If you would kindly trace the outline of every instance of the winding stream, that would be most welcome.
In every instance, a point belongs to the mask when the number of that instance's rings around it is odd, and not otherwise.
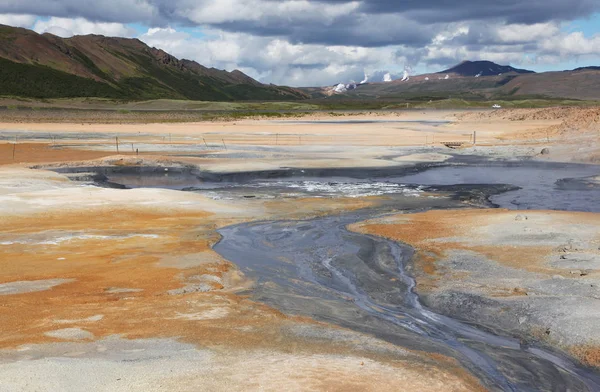
[[[396,344],[413,349],[438,352],[456,358],[490,389],[506,391],[573,390],[600,391],[600,376],[581,368],[567,358],[540,348],[521,346],[518,340],[494,335],[423,308],[413,289],[416,282],[406,273],[405,266],[414,252],[410,247],[383,239],[346,231],[346,225],[367,218],[363,213],[342,216],[321,218],[308,221],[250,223],[220,229],[222,240],[213,248],[221,255],[240,266],[245,273],[258,279],[255,298],[290,313],[309,315],[318,319],[373,334]]]

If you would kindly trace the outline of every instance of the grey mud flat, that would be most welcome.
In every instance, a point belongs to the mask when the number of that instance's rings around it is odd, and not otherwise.
[[[246,223],[221,229],[222,240],[213,247],[222,256],[240,266],[245,273],[258,281],[253,293],[254,298],[290,314],[307,315],[319,320],[373,335],[404,348],[442,354],[455,358],[490,390],[509,391],[600,391],[600,374],[581,366],[567,356],[533,345],[521,345],[519,339],[496,335],[431,311],[422,306],[414,290],[415,283],[405,269],[413,253],[409,246],[378,238],[346,231],[346,225],[372,216],[373,212],[364,212],[300,221]]]
[[[515,209],[539,208],[550,209],[578,209],[595,211],[598,207],[590,193],[572,192],[561,187],[561,178],[588,176],[599,170],[595,167],[572,165],[552,165],[531,163],[503,165],[493,164],[421,168],[414,173],[390,180],[399,183],[428,186],[455,195],[449,199],[397,198],[384,207],[305,221],[282,221],[248,223],[221,229],[222,240],[213,248],[222,256],[240,266],[244,272],[258,280],[253,297],[290,314],[308,315],[316,319],[374,335],[405,348],[443,354],[456,359],[490,390],[511,391],[600,391],[600,374],[559,352],[521,340],[501,331],[489,332],[485,329],[434,312],[424,307],[414,291],[415,281],[407,272],[413,252],[409,246],[380,238],[349,232],[346,225],[383,214],[390,208],[401,209],[408,213],[432,209],[465,207],[459,200],[486,207],[499,206]],[[492,184],[483,186],[484,180],[491,180]],[[519,186],[501,185],[515,182]]]
[[[408,272],[413,251],[410,247],[380,238],[348,232],[346,225],[392,212],[418,212],[430,209],[465,208],[464,202],[481,207],[499,206],[511,209],[556,209],[598,211],[596,188],[565,187],[563,179],[584,178],[600,174],[597,167],[581,165],[560,165],[530,162],[490,162],[472,157],[462,157],[447,163],[368,169],[304,169],[294,168],[270,171],[239,173],[207,173],[190,167],[170,168],[155,167],[122,168],[114,167],[60,168],[55,171],[85,176],[92,172],[90,180],[101,184],[124,187],[154,187],[231,194],[241,190],[243,194],[251,190],[248,185],[257,180],[261,181],[262,192],[281,197],[292,182],[302,183],[308,179],[326,184],[342,179],[348,187],[368,180],[441,191],[450,197],[432,198],[390,194],[381,206],[346,214],[303,221],[255,222],[220,229],[221,240],[213,249],[256,279],[257,284],[251,293],[253,297],[286,313],[303,315],[376,336],[401,347],[454,357],[490,390],[511,391],[600,391],[600,373],[583,366],[564,354],[530,343],[521,345],[521,340],[501,331],[492,332],[434,312],[424,307],[414,291],[415,282]]]
[[[285,168],[274,170],[223,173],[207,172],[191,166],[164,167],[150,166],[127,166],[55,167],[50,169],[76,180],[91,182],[99,186],[122,188],[137,188],[141,187],[162,188],[220,194],[225,197],[235,195],[278,196],[282,194],[298,193],[313,196],[347,196],[350,188],[372,185],[364,196],[387,193],[393,185],[399,185],[401,189],[437,190],[455,192],[461,187],[465,190],[475,191],[486,184],[498,186],[509,184],[515,188],[508,192],[498,192],[490,197],[492,205],[510,209],[541,209],[600,212],[600,187],[588,184],[585,180],[600,175],[600,168],[595,165],[570,164],[528,161],[491,161],[477,156],[455,156],[446,162],[426,163],[404,166],[361,168]],[[315,192],[305,192],[305,184],[332,183],[339,185],[339,190],[322,194]]]

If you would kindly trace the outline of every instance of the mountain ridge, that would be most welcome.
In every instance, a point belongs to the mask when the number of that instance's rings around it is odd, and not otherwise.
[[[138,39],[132,38],[107,37],[100,35],[87,35],[62,38],[48,33],[40,34],[26,29],[0,25],[0,94],[48,98],[84,96],[90,95],[103,97],[129,99],[150,99],[163,98],[226,101],[239,100],[290,100],[307,98],[306,94],[294,88],[282,86],[264,85],[238,70],[230,72],[206,67],[192,60],[179,59],[161,49],[150,47]]]
[[[239,70],[227,71],[207,67],[195,61],[177,58],[161,49],[150,47],[138,39],[88,35],[63,38],[50,34],[40,34],[26,29],[0,25],[0,95],[40,99],[57,98],[94,97],[135,101],[159,99],[175,99],[211,101],[283,101],[326,98],[333,95],[340,95],[355,99],[437,99],[445,97],[464,97],[468,99],[483,99],[529,97],[584,99],[600,99],[600,67],[592,66],[563,71],[537,73],[487,61],[464,61],[449,69],[435,73],[411,76],[403,80],[359,84],[343,93],[332,93],[332,87],[314,87],[296,88],[260,83]]]

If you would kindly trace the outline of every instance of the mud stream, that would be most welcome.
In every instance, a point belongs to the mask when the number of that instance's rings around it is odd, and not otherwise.
[[[410,349],[442,354],[456,359],[490,390],[511,391],[600,391],[600,374],[553,350],[522,342],[512,337],[495,335],[482,329],[436,313],[424,307],[414,291],[415,281],[410,275],[412,247],[380,238],[349,232],[346,225],[397,210],[408,213],[438,208],[457,208],[460,195],[482,202],[491,197],[495,205],[515,209],[557,209],[599,211],[597,188],[579,186],[581,179],[599,174],[597,167],[529,164],[511,165],[494,164],[481,166],[417,167],[369,172],[364,170],[341,172],[305,172],[301,170],[257,174],[202,177],[197,173],[174,173],[168,182],[174,188],[221,195],[241,195],[285,197],[287,190],[321,196],[347,195],[351,187],[389,195],[385,205],[361,211],[303,221],[269,221],[248,223],[219,229],[222,239],[213,249],[238,266],[258,283],[251,293],[254,298],[277,308],[286,313],[303,315],[374,335],[389,342]],[[105,181],[130,187],[147,186],[152,174],[103,172]],[[428,189],[438,189],[453,193],[454,198],[431,199],[413,194]],[[161,182],[154,185],[165,188],[164,173],[160,171]],[[365,195],[358,191],[356,198]]]

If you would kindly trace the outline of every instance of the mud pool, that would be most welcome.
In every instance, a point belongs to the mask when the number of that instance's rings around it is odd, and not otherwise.
[[[408,167],[309,169],[295,168],[254,172],[212,173],[184,167],[73,167],[54,169],[60,173],[68,174],[75,180],[92,181],[99,185],[132,188],[146,187],[175,189],[203,193],[216,199],[251,198],[335,197],[357,197],[402,194],[416,196],[426,190],[456,191],[460,189],[476,189],[478,185],[510,185],[516,189],[490,196],[490,201],[499,207],[511,209],[541,209],[594,212],[600,212],[600,186],[587,183],[587,178],[600,175],[600,168],[590,165],[529,162],[491,162],[480,160],[473,163],[471,158],[456,157],[448,163],[437,163],[421,164]]]
[[[543,209],[592,212],[600,212],[600,186],[587,186],[585,181],[587,177],[598,175],[600,170],[597,166],[579,165],[570,165],[551,163],[523,163],[465,166],[439,167],[416,174],[393,179],[392,181],[407,184],[418,184],[422,186],[445,186],[461,184],[509,184],[522,188],[514,191],[492,196],[491,201],[501,207],[511,209]]]

